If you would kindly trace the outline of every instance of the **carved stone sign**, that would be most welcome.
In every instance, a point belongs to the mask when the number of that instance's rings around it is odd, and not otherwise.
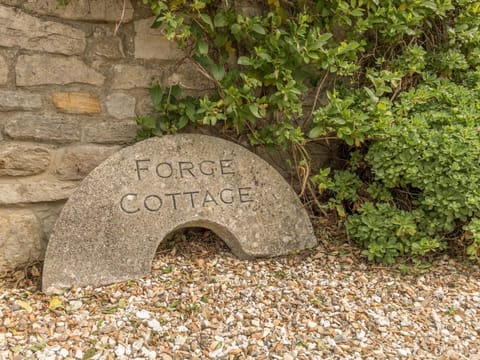
[[[316,241],[310,221],[296,194],[277,171],[262,159],[240,146],[221,139],[203,135],[185,134],[150,139],[119,151],[105,161],[87,176],[78,189],[69,199],[58,219],[48,245],[43,272],[43,291],[48,292],[65,287],[91,285],[95,286],[140,277],[150,272],[152,259],[160,242],[173,232],[186,227],[203,227],[212,230],[228,245],[234,254],[241,258],[267,257],[287,254],[315,246]]]

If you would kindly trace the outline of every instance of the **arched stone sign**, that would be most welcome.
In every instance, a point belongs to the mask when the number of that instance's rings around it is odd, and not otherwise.
[[[296,194],[278,172],[262,159],[239,145],[215,137],[193,134],[183,134],[149,139],[115,153],[88,175],[64,207],[48,243],[43,273],[43,290],[47,292],[64,287],[91,285],[96,286],[141,277],[150,272],[152,259],[160,242],[171,232],[188,227],[203,227],[212,230],[229,246],[234,254],[241,258],[267,257],[287,254],[315,246],[316,241],[310,221]]]

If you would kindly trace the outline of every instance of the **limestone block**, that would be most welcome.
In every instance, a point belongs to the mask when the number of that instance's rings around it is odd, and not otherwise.
[[[56,142],[64,142],[79,141],[81,137],[81,125],[76,119],[55,115],[40,115],[28,113],[20,113],[12,115],[4,114],[5,121],[4,133],[12,139],[21,140],[49,141]]]
[[[122,120],[115,120],[95,122],[86,124],[85,127],[83,140],[84,142],[99,143],[112,144],[131,143],[135,141],[137,128],[136,120],[130,119],[126,119]]]
[[[111,147],[94,145],[77,145],[68,147],[63,151],[59,161],[59,164],[56,170],[57,177],[62,180],[78,180],[82,179],[104,160],[122,147],[118,146],[109,146]]]
[[[113,67],[114,76],[113,77],[112,89],[123,89],[125,90],[137,88],[150,88],[152,85],[152,83],[161,79],[163,75],[163,71],[161,69],[157,70],[151,70],[144,67],[140,65],[130,65],[118,64]]]
[[[31,110],[40,109],[42,106],[42,97],[37,94],[33,94],[21,91],[4,91],[0,90],[0,110],[12,110],[16,109],[25,110]]]
[[[9,7],[0,5],[0,46],[9,47],[18,47],[24,49],[35,50],[53,53],[59,53],[69,55],[82,53],[85,49],[86,45],[86,38],[84,32],[70,26],[49,21],[44,21]]]
[[[135,31],[136,33],[134,41],[135,45],[135,58],[144,59],[173,60],[178,60],[184,57],[184,54],[177,44],[165,38],[160,29],[152,29],[151,26],[156,17],[135,21]]]
[[[16,68],[16,82],[17,86],[30,86],[52,84],[63,85],[75,83],[81,83],[93,85],[102,85],[105,80],[104,76],[80,60],[74,57],[67,57],[69,58],[47,55],[23,55],[18,58]]]
[[[105,104],[107,109],[108,114],[118,119],[134,118],[135,112],[136,101],[135,97],[122,93],[114,93],[107,96]]]
[[[13,6],[17,6],[21,5],[24,0],[0,0],[0,4],[5,5]]]
[[[12,210],[0,209],[0,271],[11,270],[32,260],[37,260],[41,257],[43,250],[42,248],[41,231],[39,223],[35,215],[30,210]]]
[[[60,213],[63,206],[64,205],[62,201],[52,203],[36,204],[33,211],[39,220],[44,236],[44,243],[48,239],[50,235],[54,225]]]
[[[165,80],[165,85],[168,86],[179,85],[183,88],[189,90],[198,90],[203,91],[215,88],[215,84],[200,72],[198,68],[194,64],[192,61],[187,60],[183,62],[180,66],[176,67],[174,72],[169,75]]]
[[[0,184],[0,205],[7,205],[33,203],[46,202],[53,202],[67,199],[77,187],[79,183],[73,182],[61,182],[39,181],[32,183],[18,183]]]
[[[52,101],[58,112],[72,113],[81,114],[93,114],[100,113],[101,111],[100,103],[98,97],[94,94],[78,92],[57,92],[52,94]]]
[[[97,36],[94,40],[89,47],[89,52],[95,56],[99,56],[114,59],[124,58],[123,46],[120,38],[116,36]]]
[[[121,18],[123,22],[130,22],[133,18],[133,8],[130,0],[79,0],[71,1],[64,7],[57,8],[56,0],[29,0],[23,5],[27,9],[41,14],[45,14],[73,20],[118,22]],[[124,17],[122,17],[123,9],[125,3]]]
[[[43,290],[47,292],[64,287],[90,285],[96,286],[140,277],[149,274],[152,260],[159,245],[171,232],[190,227],[202,227],[212,230],[230,247],[233,253],[242,258],[265,257],[286,255],[315,246],[317,242],[308,215],[296,194],[284,179],[268,163],[239,145],[209,136],[192,134],[152,138],[121,150],[107,159],[85,178],[78,189],[69,199],[63,209],[48,243],[43,272]]]
[[[38,174],[44,172],[50,164],[50,152],[47,147],[34,144],[12,143],[4,143],[0,145],[0,176],[25,176]]]
[[[0,55],[0,85],[4,85],[7,83],[8,79],[8,65],[3,56]]]

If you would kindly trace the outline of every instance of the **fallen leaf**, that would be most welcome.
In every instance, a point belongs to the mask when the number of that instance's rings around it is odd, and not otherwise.
[[[59,308],[63,308],[64,306],[63,301],[60,297],[56,296],[54,297],[52,297],[49,303],[49,309],[53,311]]]
[[[29,312],[32,312],[33,309],[32,308],[28,302],[21,300],[16,300],[15,303],[17,305],[25,310]]]

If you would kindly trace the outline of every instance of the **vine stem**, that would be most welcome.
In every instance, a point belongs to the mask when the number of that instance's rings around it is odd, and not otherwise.
[[[190,59],[196,67],[199,72],[209,80],[213,82],[217,88],[222,99],[226,98],[225,97],[225,94],[222,89],[221,86],[221,85],[215,78],[211,76],[207,70],[200,64],[191,58]]]
[[[119,21],[116,25],[114,33],[114,36],[116,36],[119,30],[121,25],[124,21],[125,20],[126,6],[126,0],[124,0],[123,3],[122,13],[120,17]]]
[[[313,114],[313,113],[316,109],[318,100],[320,95],[320,92],[324,85],[328,77],[329,73],[327,72],[326,71],[321,81],[317,87],[314,99],[314,103],[313,103],[311,112],[309,118],[312,118]]]

